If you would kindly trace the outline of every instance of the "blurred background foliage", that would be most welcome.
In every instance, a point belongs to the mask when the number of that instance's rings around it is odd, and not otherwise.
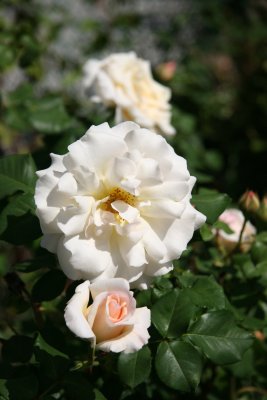
[[[1,120],[0,133],[2,153],[13,153],[42,148],[42,141],[52,142],[57,151],[65,151],[68,143],[92,123],[97,124],[112,117],[106,110],[93,108],[86,97],[81,83],[83,63],[90,57],[101,58],[113,52],[134,50],[141,57],[150,60],[154,68],[156,78],[165,81],[158,65],[173,60],[176,64],[175,73],[168,82],[173,92],[173,122],[177,129],[177,134],[172,143],[176,150],[188,157],[190,166],[203,182],[212,181],[212,185],[237,197],[247,188],[251,188],[264,195],[267,170],[263,166],[267,153],[266,125],[267,87],[266,21],[267,5],[265,0],[213,0],[197,1],[169,0],[164,3],[158,0],[112,1],[31,0],[26,2],[17,0],[2,0],[0,18],[1,29],[0,46],[1,88]]]
[[[88,352],[87,344],[73,338],[64,325],[62,312],[76,285],[68,282],[58,268],[56,258],[38,246],[41,233],[32,202],[35,178],[35,165],[40,170],[50,164],[49,152],[65,153],[68,145],[82,135],[90,125],[108,121],[113,124],[113,112],[101,106],[92,105],[82,87],[82,66],[89,57],[101,58],[114,52],[133,50],[140,57],[151,61],[155,78],[172,89],[173,124],[177,130],[176,136],[168,140],[178,153],[187,158],[191,174],[197,176],[199,185],[228,194],[235,202],[248,187],[263,196],[266,192],[267,126],[267,0],[261,0],[67,0],[2,0],[0,7],[0,150],[2,156],[20,154],[0,161],[1,195],[0,236],[1,240],[0,277],[2,363],[0,369],[0,400],[105,399],[129,399],[140,398],[222,400],[267,400],[266,361],[266,333],[267,243],[266,234],[259,234],[250,254],[235,254],[227,259],[213,245],[211,230],[218,216],[231,201],[226,195],[209,195],[203,210],[211,213],[207,224],[177,264],[172,276],[157,281],[151,290],[138,295],[138,303],[151,306],[175,287],[184,289],[194,287],[194,278],[186,273],[189,265],[192,272],[205,277],[212,275],[223,288],[232,305],[224,298],[219,285],[200,279],[200,296],[210,291],[243,323],[243,327],[255,332],[257,340],[240,362],[226,366],[215,365],[209,359],[204,362],[201,382],[195,394],[177,394],[175,382],[167,386],[155,379],[157,371],[153,365],[150,381],[145,373],[152,367],[147,349],[140,355],[142,376],[129,383],[123,372],[128,361],[121,357],[116,372],[117,355],[100,354],[92,374],[93,386],[89,383],[88,374],[92,372],[80,364]],[[175,72],[169,76],[164,75],[164,62],[175,62]],[[213,303],[194,312],[221,310],[222,303]],[[161,329],[155,316],[152,338],[157,342]],[[248,216],[257,226],[266,229],[266,222],[253,215]],[[6,170],[17,182],[17,186],[4,179]],[[191,379],[194,389],[199,376]],[[31,335],[37,328],[41,335]]]
[[[267,88],[266,20],[267,5],[265,0],[213,0],[197,1],[168,0],[164,4],[160,1],[85,1],[33,0],[25,2],[16,0],[8,1],[3,0],[1,8],[0,66],[1,70],[1,119],[0,134],[2,151],[7,153],[22,152],[42,147],[41,142],[46,140],[55,144],[55,149],[65,151],[67,145],[87,127],[112,118],[107,110],[92,107],[85,95],[81,83],[83,63],[90,57],[102,57],[113,52],[134,50],[139,56],[152,61],[156,78],[172,88],[173,122],[177,129],[177,134],[171,143],[178,152],[185,155],[193,172],[205,183],[211,181],[212,185],[237,197],[249,187],[264,195],[267,169],[263,167],[267,152],[266,126]],[[174,74],[167,82],[160,64],[173,60],[177,64]],[[43,136],[49,133],[49,138]]]

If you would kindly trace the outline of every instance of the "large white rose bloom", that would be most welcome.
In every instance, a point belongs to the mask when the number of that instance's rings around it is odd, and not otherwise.
[[[151,71],[151,66],[149,62],[142,59],[138,58],[134,52],[113,54],[102,60],[98,60],[94,59],[87,61],[84,67],[84,72],[85,76],[83,81],[86,88],[92,87],[95,93],[94,100],[101,102],[108,106],[116,107],[116,113],[115,117],[116,123],[130,120],[136,122],[141,126],[158,132],[167,135],[171,135],[175,134],[175,128],[170,124],[171,114],[171,107],[169,103],[171,95],[170,89],[160,84],[154,80]]]
[[[37,172],[39,177],[36,185],[35,200],[43,234],[42,246],[53,252],[57,253],[62,269],[70,279],[88,279],[92,282],[96,280],[114,277],[123,277],[136,286],[145,288],[151,281],[151,277],[165,274],[173,268],[172,260],[180,256],[194,232],[206,219],[190,205],[191,191],[196,179],[189,174],[185,159],[177,155],[163,137],[140,127],[132,122],[124,122],[112,128],[106,123],[98,126],[92,126],[81,139],[68,146],[69,152],[63,156],[51,154],[52,164],[48,169]]]
[[[66,306],[64,317],[67,325],[70,330],[79,337],[91,341],[92,345],[103,351],[121,352],[130,353],[138,350],[148,342],[149,336],[148,329],[150,325],[150,310],[146,307],[136,308],[136,302],[133,297],[133,293],[129,291],[129,283],[124,279],[116,278],[99,281],[91,284],[88,280],[77,286],[75,293]],[[87,306],[91,296],[93,304]]]

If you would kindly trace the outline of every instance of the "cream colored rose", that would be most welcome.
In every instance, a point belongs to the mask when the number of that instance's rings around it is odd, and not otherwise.
[[[133,122],[125,122],[111,128],[106,124],[91,127],[83,137],[70,145],[65,155],[52,155],[52,165],[45,170],[39,171],[35,194],[38,215],[44,235],[42,242],[42,246],[57,254],[62,269],[69,278],[75,280],[81,279],[93,281],[116,277],[123,277],[137,287],[147,288],[153,277],[165,274],[173,268],[172,261],[180,256],[185,249],[195,230],[203,224],[205,217],[190,204],[191,192],[196,179],[189,174],[185,159],[176,155],[173,149],[161,135],[157,135],[146,129],[142,129]]]
[[[116,106],[116,123],[130,120],[138,123],[140,126],[151,129],[166,135],[171,135],[175,134],[175,129],[170,123],[171,115],[171,111],[169,102],[171,95],[170,89],[160,84],[153,79],[150,63],[137,57],[135,52],[114,54],[100,61],[94,59],[87,62],[84,67],[85,78],[84,79],[84,84],[86,88],[93,86],[96,95],[94,99],[103,103],[108,106]]]
[[[91,285],[88,280],[77,286],[75,293],[66,306],[64,317],[68,328],[77,336],[84,339],[90,340],[93,346],[103,351],[121,352],[130,353],[138,350],[148,342],[149,336],[147,328],[150,326],[150,310],[146,307],[136,308],[136,302],[131,291],[129,291],[129,284],[125,279],[119,278],[113,278],[100,281]],[[93,303],[89,306],[87,306],[91,295]]]
[[[222,230],[218,230],[217,235],[217,241],[220,248],[227,252],[232,251],[236,246],[239,240],[240,235],[245,219],[243,214],[240,210],[236,209],[227,209],[220,215],[219,220],[223,222],[228,225],[233,232],[231,233],[227,233]],[[254,239],[256,232],[256,228],[248,221],[247,221],[241,237],[240,248],[241,251],[245,252],[249,250]]]

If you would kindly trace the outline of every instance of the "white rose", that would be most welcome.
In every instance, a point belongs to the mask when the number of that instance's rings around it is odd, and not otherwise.
[[[236,209],[227,209],[220,215],[219,220],[223,222],[228,225],[233,232],[231,233],[227,233],[222,230],[218,230],[217,235],[217,241],[219,245],[224,251],[228,252],[233,250],[236,246],[239,241],[240,236],[241,232],[245,219],[244,215],[240,210]],[[254,239],[256,232],[256,228],[248,221],[247,221],[241,237],[240,248],[241,251],[245,252],[249,250]]]
[[[135,52],[114,54],[100,61],[94,59],[87,62],[84,67],[84,71],[85,75],[84,82],[85,87],[88,88],[92,86],[96,94],[93,98],[97,101],[103,102],[106,106],[112,106],[116,107],[116,123],[131,120],[139,124],[143,127],[151,129],[167,135],[171,135],[175,134],[175,128],[170,124],[171,114],[169,101],[171,96],[170,89],[160,84],[153,79],[150,63],[137,57]]]
[[[129,291],[129,284],[125,279],[119,278],[113,278],[100,281],[91,284],[88,280],[77,286],[75,293],[66,306],[64,317],[67,325],[70,330],[79,337],[90,340],[93,346],[103,351],[121,352],[130,353],[138,350],[148,342],[149,336],[147,329],[150,327],[150,310],[146,307],[136,308],[136,302],[133,297],[133,293]],[[93,302],[88,306],[89,299],[91,294]]]
[[[190,205],[191,191],[196,179],[189,174],[185,159],[176,155],[173,149],[163,137],[141,128],[133,122],[125,122],[111,129],[107,123],[91,127],[82,138],[69,146],[69,152],[63,156],[51,154],[52,164],[48,169],[38,172],[39,178],[36,185],[35,200],[43,234],[42,246],[51,251],[57,253],[62,269],[70,279],[88,279],[92,282],[98,279],[122,277],[140,287],[146,288],[153,276],[165,274],[173,268],[172,260],[180,256],[185,249],[194,232],[206,219]]]

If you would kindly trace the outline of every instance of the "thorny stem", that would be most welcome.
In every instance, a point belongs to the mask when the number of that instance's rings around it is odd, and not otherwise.
[[[91,342],[89,342],[90,349],[89,358],[89,367],[88,369],[91,375],[92,372],[95,358],[95,344],[94,342],[92,347]]]

